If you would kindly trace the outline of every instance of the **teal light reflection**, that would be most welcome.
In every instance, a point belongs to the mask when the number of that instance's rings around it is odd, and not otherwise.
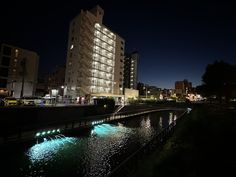
[[[77,139],[75,138],[67,137],[63,137],[65,138],[59,138],[55,139],[47,140],[41,143],[37,144],[36,144],[29,149],[27,153],[26,153],[30,160],[33,164],[35,163],[42,162],[46,162],[53,158],[56,153],[60,150],[64,148],[65,148],[65,146],[71,143],[73,144],[75,143]]]
[[[119,135],[120,133],[124,133],[128,131],[128,129],[124,127],[120,126],[118,126],[107,124],[100,124],[102,125],[98,125],[94,126],[93,130],[91,132],[92,135],[103,136],[110,136]]]

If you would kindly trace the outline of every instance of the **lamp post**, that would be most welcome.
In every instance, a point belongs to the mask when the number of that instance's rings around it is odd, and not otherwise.
[[[60,102],[63,103],[64,101],[64,87],[65,89],[64,85],[61,85],[60,88],[60,93],[61,97],[60,98]]]
[[[147,94],[150,94],[150,91],[147,91],[146,93],[146,97],[147,99]]]
[[[61,92],[62,90],[61,96],[64,96],[64,88],[65,88],[63,84],[61,87]]]
[[[142,88],[146,90],[145,91],[146,98],[147,100],[147,94],[151,92],[147,90],[147,86],[145,86]]]
[[[122,86],[120,89],[121,95],[123,93],[124,95],[124,103],[123,103],[125,106],[125,91],[124,93],[123,90]]]

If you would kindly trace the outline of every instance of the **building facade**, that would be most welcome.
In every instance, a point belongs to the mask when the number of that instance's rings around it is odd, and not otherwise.
[[[37,83],[38,67],[39,58],[38,54],[32,51],[13,46],[5,44],[1,44],[0,61],[0,88],[5,88],[9,91],[9,95],[14,97],[19,98],[22,96],[31,96],[35,94],[36,84]]]
[[[186,80],[180,81],[176,81],[175,84],[175,89],[176,97],[184,97],[189,93],[192,91],[192,83],[185,79]]]
[[[88,95],[118,95],[122,93],[123,81],[123,67],[125,40],[102,24],[104,12],[102,8],[97,6],[90,10],[81,10],[80,14],[73,19],[70,24],[68,44],[66,69],[65,80],[65,95],[73,98]]]
[[[52,92],[56,92],[56,96],[57,95],[63,96],[64,92],[65,74],[65,65],[57,65],[54,70],[49,73],[39,77],[36,90],[37,91],[37,95],[44,96],[47,94],[50,94],[48,95],[54,96],[55,94],[53,95]]]
[[[55,93],[54,95],[52,93],[53,91],[57,93],[56,94],[57,95],[63,96],[65,79],[65,66],[56,66],[55,70],[47,75],[45,78],[45,83],[47,88],[48,94],[53,95],[54,97]]]
[[[124,62],[124,88],[137,89],[138,73],[138,63],[139,57],[138,52],[132,52],[134,53],[127,54],[125,55]]]

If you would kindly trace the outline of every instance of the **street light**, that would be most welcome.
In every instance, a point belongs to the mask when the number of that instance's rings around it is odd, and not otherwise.
[[[147,97],[147,93],[150,94],[150,91],[147,91],[146,94],[146,99]]]
[[[61,96],[64,96],[64,88],[65,88],[63,84],[61,87]]]
[[[120,88],[121,94],[124,94],[124,103],[123,103],[125,106],[125,92],[123,92],[123,88],[122,87]]]

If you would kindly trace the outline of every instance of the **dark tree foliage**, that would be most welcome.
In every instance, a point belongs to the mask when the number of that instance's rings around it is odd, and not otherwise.
[[[224,97],[226,101],[230,99],[230,98],[234,98],[236,95],[235,90],[236,92],[236,67],[235,65],[231,65],[222,61],[217,61],[212,64],[209,64],[206,68],[206,70],[202,77],[203,85],[197,87],[198,92],[202,93],[204,95],[209,97],[212,96],[216,96],[216,97],[221,103]]]

